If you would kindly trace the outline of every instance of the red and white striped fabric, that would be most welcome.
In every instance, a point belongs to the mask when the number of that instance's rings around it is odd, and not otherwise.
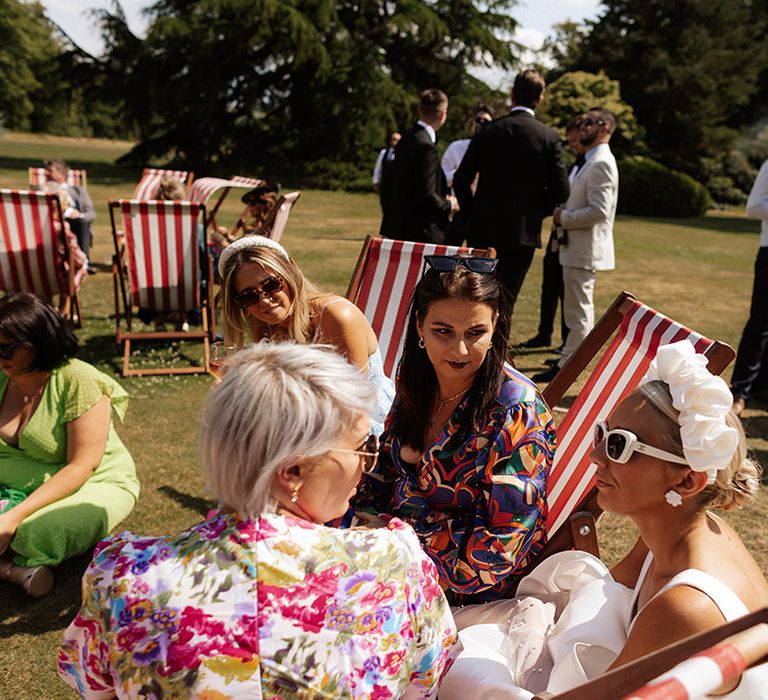
[[[681,325],[638,301],[634,301],[632,307],[624,316],[620,328],[558,428],[558,444],[547,486],[549,509],[547,527],[550,536],[562,525],[578,503],[586,496],[595,483],[595,468],[589,458],[595,421],[606,418],[623,398],[636,388],[646,372],[660,345],[689,338],[698,352],[703,352],[714,342]]]
[[[269,236],[272,240],[279,241],[283,233],[289,217],[292,208],[300,196],[301,193],[297,191],[288,194],[281,198]]]
[[[230,178],[230,182],[237,183],[238,186],[253,188],[260,186],[266,182],[262,179],[235,175]]]
[[[244,181],[228,180],[222,178],[206,177],[195,180],[190,190],[188,200],[201,203],[206,203],[215,192],[224,188],[229,188],[252,189],[263,181],[246,178],[240,178]],[[243,180],[249,180],[247,183]]]
[[[385,373],[394,379],[405,336],[408,311],[413,291],[422,274],[425,255],[475,254],[473,249],[442,245],[409,242],[375,237],[371,239],[356,299],[352,299],[366,316],[378,338]]]
[[[30,188],[43,188],[48,180],[45,167],[28,167],[28,177]],[[86,169],[75,169],[69,168],[67,175],[67,184],[74,186],[80,186],[85,187],[86,179]]]
[[[133,194],[132,200],[151,200],[154,196],[161,179],[165,176],[169,176],[179,181],[186,186],[190,175],[189,171],[172,170],[153,168],[145,168],[142,177]]]
[[[21,291],[31,292],[46,299],[60,291],[56,270],[61,261],[56,251],[58,234],[54,225],[54,216],[58,206],[58,199],[52,194],[15,190],[0,189],[0,288],[6,292]]]
[[[125,237],[126,257],[132,304],[144,308],[162,312],[181,311],[196,308],[200,303],[199,283],[200,269],[198,234],[202,208],[200,204],[187,201],[155,201],[119,200],[117,205],[122,215],[122,227]]]
[[[721,686],[724,682],[741,674],[748,667],[745,658],[736,646],[726,642],[713,647],[682,662],[633,693],[624,696],[623,700],[696,700],[704,697]]]

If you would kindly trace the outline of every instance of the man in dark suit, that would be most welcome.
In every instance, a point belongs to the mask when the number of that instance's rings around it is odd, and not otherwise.
[[[448,106],[448,98],[441,90],[431,89],[422,93],[419,108],[420,118],[414,127],[405,133],[396,147],[389,210],[385,212],[386,230],[382,230],[382,234],[388,237],[419,242],[444,243],[449,215],[458,209],[455,197],[448,196],[448,189],[435,144],[436,133],[445,122]]]
[[[523,70],[516,78],[512,91],[513,107],[510,114],[487,125],[474,136],[454,178],[454,187],[461,209],[468,214],[468,243],[475,247],[495,247],[499,258],[498,274],[512,296],[512,304],[516,300],[537,247],[541,247],[541,229],[543,218],[568,197],[569,186],[560,139],[556,132],[537,120],[534,111],[543,96],[545,82],[536,70]],[[476,176],[480,177],[473,197],[471,186]]]

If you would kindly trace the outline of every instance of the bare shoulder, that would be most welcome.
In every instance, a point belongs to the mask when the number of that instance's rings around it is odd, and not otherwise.
[[[358,307],[348,300],[338,295],[327,295],[320,298],[321,303],[320,307],[324,309],[323,314],[323,325],[329,328],[333,327],[334,323],[340,326],[351,323],[368,325],[367,320],[362,312]]]
[[[722,625],[725,620],[720,610],[711,598],[697,589],[686,585],[678,585],[654,597],[639,613],[621,653],[611,668],[620,666],[644,655],[697,633]]]

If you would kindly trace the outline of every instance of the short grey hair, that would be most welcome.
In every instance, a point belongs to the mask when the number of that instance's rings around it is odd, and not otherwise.
[[[199,439],[201,458],[211,494],[246,517],[253,517],[266,510],[273,481],[279,469],[289,466],[301,457],[314,457],[326,454],[361,416],[370,414],[375,407],[375,392],[372,384],[360,370],[328,346],[261,342],[239,352],[227,361],[227,370],[220,384],[213,388],[205,404]]]

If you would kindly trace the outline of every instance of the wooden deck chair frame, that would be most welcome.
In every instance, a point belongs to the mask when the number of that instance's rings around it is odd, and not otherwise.
[[[140,182],[137,185],[131,199],[136,200],[148,201],[153,199],[158,185],[162,177],[168,175],[180,181],[185,186],[185,197],[189,192],[194,179],[194,173],[191,171],[175,170],[158,168],[144,168]]]
[[[251,190],[266,181],[256,179],[237,176],[229,180],[221,178],[200,178],[194,181],[189,191],[189,200],[197,201],[206,205],[206,213],[205,230],[209,233],[217,229],[216,215],[231,189],[235,188]],[[213,205],[210,205],[210,200],[214,200]]]
[[[378,338],[385,374],[394,379],[407,326],[407,315],[412,293],[422,273],[424,256],[432,254],[443,255],[460,253],[469,255],[494,258],[496,254],[493,248],[485,250],[426,243],[419,243],[386,239],[376,236],[366,236],[346,293],[346,298],[356,304],[365,314]],[[389,305],[393,297],[397,300],[395,305]],[[388,261],[394,262],[394,266],[389,265]]]
[[[297,202],[301,195],[301,191],[295,191],[280,197],[271,212],[264,225],[270,232],[268,237],[273,240],[278,241],[280,240],[287,224],[290,213]]]
[[[44,189],[47,180],[46,167],[28,166],[28,179],[30,189],[34,190],[39,189]],[[67,175],[67,181],[68,185],[79,186],[87,190],[87,171],[84,169],[69,168]]]
[[[640,364],[636,369],[630,364],[634,358],[627,359],[620,346],[621,341],[631,343],[638,335],[648,339],[650,347],[656,348],[663,336],[663,342],[672,342],[683,337],[691,337],[697,348],[707,356],[709,371],[719,375],[736,356],[731,347],[718,341],[712,341],[684,327],[640,302],[630,292],[621,292],[585,339],[542,393],[548,404],[555,407],[590,362],[614,335],[593,373],[560,425],[568,429],[587,402],[586,392],[599,390],[598,399],[603,399],[603,405],[598,401],[590,402],[590,411],[596,404],[605,417],[619,401],[636,387],[645,371]],[[597,490],[591,484],[595,478],[585,474],[569,497],[564,487],[554,509],[551,501],[548,524],[551,534],[540,556],[529,565],[529,570],[549,554],[569,549],[580,549],[599,556],[596,532],[596,520],[602,512],[596,501]],[[625,377],[631,373],[631,379],[617,395],[614,387],[593,388],[589,382],[605,368],[613,364],[619,366],[622,361],[628,361]],[[562,479],[562,472],[555,472],[559,457],[557,451],[549,483]],[[560,449],[570,449],[558,433],[558,449],[563,460],[568,462],[568,455]],[[641,318],[632,329],[627,329],[630,319]],[[610,410],[603,407],[607,401],[611,401]],[[632,338],[627,338],[627,333],[633,333]],[[623,337],[621,331],[628,331]],[[583,498],[576,500],[583,493]]]
[[[202,331],[134,331],[133,323],[137,291],[131,288],[131,267],[141,262],[130,239],[133,233],[126,219],[126,209],[141,217],[152,217],[151,212],[159,205],[165,208],[181,210],[193,207],[197,209],[197,216],[205,220],[205,205],[186,201],[170,201],[110,200],[109,207],[115,253],[113,257],[113,288],[115,308],[115,327],[116,341],[123,344],[123,376],[128,376],[205,373],[209,371],[210,351],[210,341],[215,332],[215,319],[211,302],[213,273],[211,260],[206,250],[203,265],[199,261],[200,252],[197,223],[193,224],[189,232],[191,251],[190,267],[191,283],[184,298],[197,300],[199,287],[198,271],[202,269],[208,283],[206,295],[200,295],[199,302],[202,309]],[[135,369],[130,366],[132,342],[153,340],[200,340],[203,344],[204,364],[185,367],[156,367]],[[193,301],[177,309],[159,308],[160,313],[167,311],[185,311],[195,307]],[[149,247],[149,231],[146,227],[141,231],[143,244]],[[121,209],[120,217],[124,229],[119,232],[115,211]],[[151,275],[158,271],[165,275],[168,271],[161,267],[152,270]],[[162,236],[164,224],[158,221],[158,233]],[[123,321],[126,327],[123,331]]]
[[[74,282],[74,255],[65,238],[63,242],[69,265],[66,286],[61,288],[55,267],[62,262],[56,252],[59,241],[54,225],[54,218],[63,221],[59,198],[55,194],[33,191],[0,189],[0,288],[7,292],[29,292],[48,299],[57,293],[61,296],[60,309],[63,316],[80,328],[83,324],[79,301]],[[35,243],[34,247],[22,246],[23,241]]]
[[[684,685],[680,683],[658,683],[658,676],[698,655],[711,659],[720,667],[723,680],[713,687],[697,689],[704,693],[712,692],[724,681],[737,677],[743,670],[768,662],[768,606],[713,629],[696,634],[639,658],[569,691],[557,694],[543,693],[534,696],[534,700],[582,700],[586,698],[622,698],[630,700],[685,700],[689,697]],[[702,696],[698,693],[694,697]]]

